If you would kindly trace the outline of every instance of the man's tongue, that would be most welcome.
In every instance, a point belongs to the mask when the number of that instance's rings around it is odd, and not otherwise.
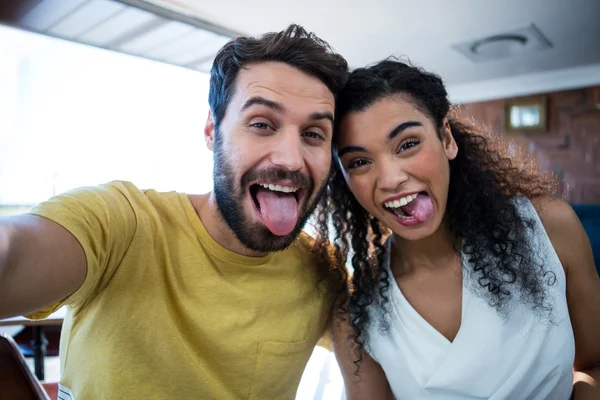
[[[427,221],[433,214],[433,205],[431,200],[429,196],[425,194],[421,193],[414,200],[405,206],[400,209],[406,214],[411,216],[421,222]]]
[[[260,207],[260,211],[267,228],[275,235],[280,236],[284,236],[290,233],[296,226],[298,218],[298,203],[295,197],[292,193],[275,192],[264,188],[259,188],[256,193],[256,197]]]

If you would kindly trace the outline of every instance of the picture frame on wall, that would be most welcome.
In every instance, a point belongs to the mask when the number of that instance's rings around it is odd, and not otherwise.
[[[542,132],[547,130],[547,96],[531,96],[529,97],[512,99],[505,102],[505,127],[507,132]]]

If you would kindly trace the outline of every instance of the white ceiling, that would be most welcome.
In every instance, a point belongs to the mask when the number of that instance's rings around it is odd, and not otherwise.
[[[492,81],[517,75],[529,76],[531,81],[532,74],[545,73],[544,79],[552,79],[551,71],[578,71],[577,67],[595,66],[591,79],[598,72],[597,79],[600,83],[600,0],[378,0],[254,0],[248,3],[237,0],[143,0],[182,13],[186,13],[220,26],[250,35],[258,35],[265,32],[282,30],[288,23],[297,23],[316,33],[346,57],[353,68],[378,61],[391,55],[406,56],[414,63],[440,74],[451,88],[482,81]],[[495,61],[473,62],[451,47],[461,42],[478,39],[510,30],[526,27],[534,23],[552,44],[550,49]]]
[[[20,4],[0,1],[0,22],[23,29],[67,40],[188,68],[205,72],[209,71],[216,53],[231,37],[240,35],[238,31],[225,29],[189,15],[188,16],[139,0],[21,0]]]
[[[20,4],[0,1],[0,22],[52,36],[207,72],[218,49],[232,36],[253,35],[282,30],[291,23],[298,23],[327,41],[348,59],[351,69],[376,62],[391,55],[407,58],[415,64],[440,74],[446,82],[452,102],[466,102],[546,92],[600,84],[600,0],[292,0],[114,0],[21,0]],[[495,35],[526,30],[533,25],[527,45],[519,46],[522,53],[506,58],[484,61],[474,61],[457,50],[456,46]],[[547,42],[551,44],[548,49],[522,52]],[[538,30],[544,37],[535,45]],[[468,45],[461,48],[471,56]]]

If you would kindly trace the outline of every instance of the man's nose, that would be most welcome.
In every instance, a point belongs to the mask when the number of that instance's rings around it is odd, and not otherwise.
[[[304,150],[301,135],[296,131],[291,130],[286,132],[281,132],[278,136],[274,144],[270,158],[271,163],[277,166],[290,171],[298,171],[304,168]]]

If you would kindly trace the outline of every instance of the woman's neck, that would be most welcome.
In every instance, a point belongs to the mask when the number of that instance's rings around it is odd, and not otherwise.
[[[405,274],[410,274],[422,269],[434,270],[455,265],[457,255],[453,243],[453,237],[444,223],[434,234],[426,238],[416,241],[410,241],[402,238],[394,234],[392,238],[391,257],[391,265],[394,275]]]

